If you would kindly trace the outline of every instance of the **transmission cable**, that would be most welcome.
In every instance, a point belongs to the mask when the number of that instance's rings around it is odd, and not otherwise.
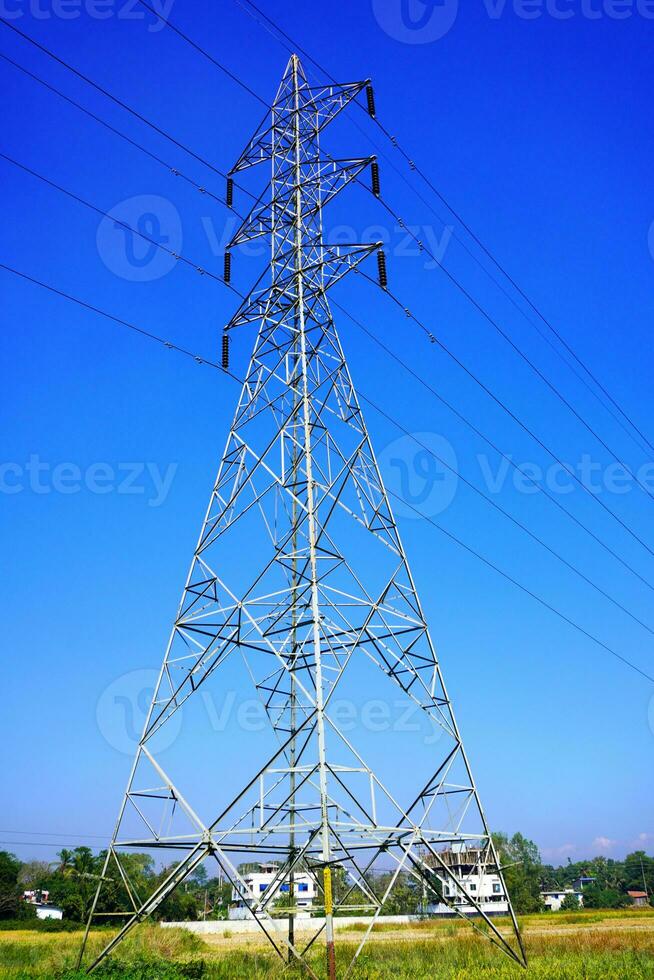
[[[224,280],[205,270],[196,263],[178,253],[177,253],[146,235],[138,231],[131,226],[124,222],[116,220],[116,223],[128,230],[132,233],[137,235],[148,243],[190,266],[201,274],[208,274],[210,278],[225,285],[228,285],[230,289],[243,299],[243,295],[230,284],[225,283]],[[42,181],[48,185],[88,208],[101,215],[107,217],[107,213],[75,194],[69,191],[42,175],[9,157],[5,154],[0,153],[0,158]],[[611,599],[611,597],[604,593],[602,589],[589,582],[600,592],[605,595],[646,629],[650,629],[636,617],[632,614],[616,600]],[[522,528],[550,551],[564,563],[568,564],[565,560],[555,552],[549,546],[542,542],[525,527]],[[489,503],[504,513],[510,519],[519,524],[506,512],[493,501],[487,497]],[[584,484],[579,480],[570,468],[567,468],[581,486],[586,489]],[[472,488],[483,496],[484,494],[471,484]],[[560,465],[564,465],[558,458],[554,457]],[[398,305],[401,305],[400,301],[392,297]],[[364,277],[371,281],[369,277],[364,274]],[[578,573],[587,580],[583,573]],[[613,512],[606,508],[614,517]],[[598,498],[591,494],[594,500]],[[642,541],[643,547],[647,547]]]
[[[476,551],[437,522],[423,514],[398,494],[392,491],[387,491],[417,514],[471,554],[569,625],[627,666],[654,684],[654,678],[545,600],[504,571],[497,565]],[[169,342],[149,331],[141,328],[52,286],[0,262],[0,268],[24,279],[101,316],[119,325],[124,326],[152,340],[192,357],[197,363],[206,365],[222,372],[242,386],[242,381],[230,371],[207,359]]]
[[[68,190],[50,179],[5,154],[0,151],[0,159],[43,182],[51,188],[65,195],[81,205],[106,218],[110,218],[114,223],[142,239],[152,246],[164,252],[176,260],[188,265],[202,276],[206,275],[212,280],[228,288],[242,299],[246,299],[243,294],[223,278],[213,273],[197,263],[168,247],[164,244],[155,240],[105,211],[73,192]]]
[[[388,131],[375,114],[373,120],[385,137],[407,162],[411,171],[417,173],[451,213],[455,219],[530,307],[539,318],[550,330],[577,363],[646,444],[654,451],[654,446],[581,359],[574,350],[496,258],[403,147],[397,138]],[[336,79],[323,65],[281,28],[279,24],[263,11],[251,0],[234,0],[242,9],[273,36],[287,51],[298,50],[326,76],[332,83],[337,84]],[[562,357],[561,353],[538,327],[511,298],[509,294],[456,235],[458,241],[473,259],[491,278],[527,321],[575,373],[585,386],[621,426],[638,446],[642,447],[621,421],[601,400],[597,394],[581,375]],[[445,221],[396,167],[389,158],[384,155],[394,169],[415,194],[445,226]],[[268,24],[291,44],[291,49],[273,34],[270,28],[253,14],[252,10],[256,11]],[[379,145],[357,124],[358,128],[375,146]]]
[[[112,314],[106,312],[101,309],[55,287],[33,277],[4,263],[0,263],[0,269],[10,273],[80,306],[119,325],[138,333],[160,344],[170,350],[178,352],[192,359],[199,365],[206,365],[226,373],[235,380],[240,380],[227,369],[207,358],[142,328]]]
[[[503,459],[532,486],[546,497],[571,520],[642,583],[654,592],[654,585],[643,576],[570,511],[550,492],[521,468],[510,456],[502,450],[472,422],[410,366],[407,362],[403,360],[347,309],[332,298],[331,305],[339,310],[373,342],[420,384]]]
[[[561,402],[614,459],[625,470],[630,474],[636,483],[647,496],[654,500],[654,494],[642,483],[637,475],[632,470],[602,438],[598,433],[581,415],[561,392],[512,339],[509,335],[500,325],[445,266],[439,262],[433,252],[421,241],[387,202],[379,198],[380,203],[389,214],[406,230],[408,235],[428,254],[449,280],[473,306],[491,325],[504,340]],[[355,178],[362,186],[367,187],[359,179]]]
[[[562,402],[614,458],[631,476],[647,496],[654,497],[628,465],[624,463],[546,377],[474,298],[419,240],[386,202],[382,201],[382,206],[405,228],[418,245],[426,251],[458,289],[489,322]],[[126,104],[23,32],[13,24],[2,18],[1,22],[107,97],[216,173],[225,178],[227,175]],[[167,25],[257,99],[265,104],[264,100],[226,68],[167,20]],[[138,1],[162,19],[144,0]],[[256,197],[251,192],[241,187],[250,197]]]
[[[436,187],[420,167],[413,161],[400,144],[376,118],[375,121],[383,133],[405,158],[413,170],[418,173],[433,192],[442,202],[459,223],[503,275],[507,279],[538,317],[550,330],[566,350],[638,435],[646,443],[650,450],[654,450],[654,445],[625,411],[560,333],[540,310],[484,243],[479,238],[456,210]]]
[[[407,502],[400,495],[393,491],[386,491],[391,495],[408,507],[418,515],[465,550],[508,581],[589,639],[596,643],[606,651],[653,683],[654,678],[610,647],[541,597],[522,584],[494,563],[460,539],[433,519],[425,515],[414,506]]]
[[[432,344],[437,345],[451,359],[510,417],[559,465],[574,479],[589,497],[595,501],[637,541],[650,555],[654,556],[654,551],[640,538],[636,532],[602,501],[600,497],[592,493],[569,465],[565,463],[480,379],[390,290],[387,286],[384,291],[391,301],[403,311],[406,317],[414,322],[424,333]],[[377,282],[359,268],[357,271],[360,276],[378,288]]]
[[[17,835],[24,835],[34,837],[43,836],[48,837],[56,836],[54,837],[66,836],[74,838],[89,840],[106,840],[111,838],[111,834],[101,835],[79,834],[70,834],[66,832],[50,832],[34,830],[27,831],[17,830],[5,830],[0,830],[0,834]]]
[[[216,174],[226,179],[227,175],[204,158],[127,104],[61,58],[4,18],[0,17],[0,23],[9,28],[52,59],[126,111],[143,123],[181,149]],[[255,195],[241,185],[240,190],[254,199]]]
[[[390,298],[427,333],[430,340],[436,343],[488,394],[561,466],[573,477],[577,483],[630,533],[644,547],[649,551],[648,546],[597,497],[590,491],[569,466],[561,460],[502,402],[450,352],[448,348],[431,333],[390,291],[386,290]],[[232,285],[220,277],[206,270],[202,266],[142,233],[125,222],[114,219],[117,224],[169,255],[189,266],[202,275],[207,275],[215,281],[225,285],[241,299],[245,299],[244,295]],[[0,158],[32,176],[103,217],[109,217],[108,213],[74,193],[62,187],[43,175],[0,152]],[[370,282],[375,283],[368,275],[359,270],[360,274]],[[649,586],[649,583],[634,571],[637,576]]]
[[[557,388],[511,338],[499,324],[445,266],[438,262],[433,252],[423,244],[387,202],[380,199],[382,205],[400,226],[404,228],[422,250],[423,248],[436,264],[474,307],[489,322],[505,341],[562,403],[593,436],[624,470],[629,473],[641,490],[653,500],[654,495],[640,480],[638,476],[599,435]],[[158,13],[143,0],[137,1],[153,14],[204,57],[226,74],[238,85],[267,107],[268,103],[237,76],[176,26],[171,20]],[[654,551],[648,549],[653,556]]]
[[[519,522],[517,521],[509,514],[500,507],[475,486],[464,478],[462,477],[467,484],[476,492],[480,494],[492,505],[497,509],[499,509],[502,513],[519,526],[527,533],[537,541],[544,547],[549,551],[556,557],[563,562],[570,568],[582,577],[587,583],[591,585],[612,602],[617,605],[628,615],[632,618],[642,626],[652,632],[649,627],[648,627],[632,614],[624,607],[610,596],[602,590],[584,575],[567,562],[565,559],[560,556],[547,545],[538,538],[527,528]],[[229,75],[229,77],[236,81],[240,84],[243,84],[243,87],[263,104],[267,105],[262,98],[257,95],[254,91],[247,86],[240,82],[240,81],[234,74],[230,72],[214,59],[193,42],[190,38],[178,29],[173,25],[169,23],[169,26],[185,40],[203,54],[211,60],[213,64],[214,64]],[[34,176],[38,177],[43,180],[51,186],[67,194],[86,206],[91,208],[97,212],[102,214],[106,216],[106,212],[103,212],[99,209],[80,198],[74,195],[45,178],[33,171],[28,168],[24,167],[20,164],[8,157],[2,155],[4,159],[13,164],[20,167],[30,173]],[[126,139],[134,145],[139,146],[140,149],[145,149],[137,144],[128,137],[111,127],[92,113],[91,113],[86,110],[81,106],[59,92],[51,86],[44,82],[41,82],[47,87],[56,92],[68,101],[75,105],[83,111],[94,118],[102,124],[106,126],[118,135],[119,135]],[[182,259],[188,264],[194,266],[203,275],[206,271],[189,260],[182,257],[167,249],[146,236],[142,235],[138,232],[137,232],[129,226],[121,222],[116,222],[124,226],[133,233],[138,234],[143,238],[152,244],[162,248],[166,251],[173,255],[177,259]],[[83,76],[74,69],[70,68],[72,66],[64,65],[77,74],[90,84],[99,89],[104,94],[118,102],[122,107],[127,109],[132,112],[134,111],[118,100],[117,100],[103,89],[102,89],[85,76]],[[399,221],[401,226],[404,226],[404,222],[392,210],[385,202],[382,202],[387,209],[392,214],[395,219]],[[21,70],[25,71],[26,74],[31,75],[31,77],[35,78],[37,77],[30,74],[32,73],[27,72],[14,62],[11,62],[11,59],[6,58],[4,59],[8,61]],[[389,416],[385,414],[379,407],[370,402],[371,405],[379,412],[385,415],[388,420],[392,421]],[[163,161],[157,157],[153,154],[149,154],[158,162],[168,167],[168,165]],[[139,0],[143,6],[150,10],[151,12],[155,13],[152,8],[147,5],[143,0]],[[135,113],[141,120],[145,122],[149,125],[153,125],[151,123],[139,114]],[[168,138],[173,139],[157,127],[153,126],[156,130]],[[509,341],[519,354],[524,357],[517,347],[510,341]],[[221,282],[223,282],[223,280],[208,273],[212,278],[217,279]],[[476,303],[469,294],[465,293],[467,297],[477,305]],[[429,253],[435,262],[436,260],[432,253],[427,249],[425,250]],[[220,172],[217,168],[213,168],[216,172],[221,173],[221,176],[225,176],[225,174]],[[399,424],[394,422],[402,431],[408,431],[403,429]],[[26,35],[19,31],[20,34],[30,40]],[[221,199],[216,199],[221,203],[226,203]],[[181,146],[183,145],[176,142],[178,141],[173,140],[177,145]],[[505,338],[508,339],[504,333],[500,331]],[[411,236],[417,241],[418,241],[415,236]],[[195,184],[193,185],[199,188],[199,185]],[[603,443],[602,444],[606,447],[608,451],[608,447]],[[174,168],[170,168],[174,173]],[[532,364],[531,366],[536,370],[537,370]],[[41,81],[40,79],[36,79],[37,81]],[[212,166],[211,164],[207,164],[208,166]],[[149,150],[144,152],[149,153]],[[623,467],[628,470],[628,467]],[[36,46],[41,47],[40,44]],[[444,463],[443,459],[440,461]],[[543,376],[538,372],[541,377]],[[12,24],[7,26],[13,26]],[[59,61],[61,59],[55,59]],[[478,307],[481,311],[481,307]],[[498,328],[497,325],[493,324]],[[50,52],[45,52],[50,54]],[[53,54],[52,56],[56,58]],[[66,64],[61,62],[59,63]],[[528,361],[528,363],[532,363]],[[407,434],[411,434],[407,432]],[[428,447],[424,447],[425,449]],[[207,161],[200,161],[203,162]]]
[[[196,190],[212,199],[222,206],[229,207],[237,216],[243,218],[224,199],[168,163],[156,154],[107,122],[99,116],[46,81],[7,56],[0,52],[0,58],[56,95],[147,156],[163,167],[170,173],[183,179],[193,186]]]
[[[143,0],[137,0],[140,4],[157,18],[172,31],[181,38],[232,80],[268,109],[270,104],[265,100],[240,78],[236,76],[233,72],[211,55],[191,38],[187,35],[172,22],[168,16],[164,16]]]
[[[428,446],[413,433],[357,388],[357,395],[399,431],[405,435],[464,483],[468,487],[560,562],[647,631],[654,636],[654,630],[635,615],[628,609],[589,578],[583,572],[550,546],[524,524],[505,509],[491,497],[464,476],[441,456]]]
[[[489,445],[498,452],[502,457],[554,503],[625,567],[650,588],[654,587],[569,511],[557,500],[535,481],[530,479],[513,461],[510,457],[501,451],[453,406],[444,400],[437,391],[430,386],[406,364],[402,361],[344,307],[334,303],[345,315],[400,364]],[[122,132],[41,78],[0,52],[1,58],[26,75],[63,99],[110,131],[141,151],[174,175],[180,176],[202,193],[206,194],[222,205],[226,205],[225,201],[181,172]],[[242,215],[234,209],[234,213],[242,219]]]

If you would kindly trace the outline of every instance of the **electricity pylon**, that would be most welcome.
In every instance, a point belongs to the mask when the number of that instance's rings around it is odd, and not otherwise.
[[[227,201],[233,200],[234,175],[265,162],[272,167],[270,199],[259,198],[233,238],[229,250],[259,237],[271,240],[270,282],[256,285],[233,316],[228,332],[258,323],[257,338],[122,805],[89,921],[102,912],[102,891],[111,876],[123,886],[125,920],[90,970],[205,861],[216,862],[282,959],[299,961],[315,976],[306,954],[324,931],[327,976],[336,977],[334,916],[343,910],[369,914],[369,927],[350,963],[337,964],[349,972],[402,872],[422,891],[457,910],[463,897],[478,914],[472,924],[523,966],[524,952],[513,910],[511,936],[501,933],[466,883],[455,877],[445,851],[475,849],[482,873],[502,875],[412,577],[327,300],[328,289],[378,248],[380,243],[332,247],[323,240],[322,207],[372,163],[371,159],[336,160],[320,152],[321,132],[368,84],[309,86],[297,57],[292,55],[271,110],[230,173]],[[184,782],[196,765],[192,756],[177,779],[158,758],[152,742],[205,684],[218,684],[235,659],[243,665],[265,708],[272,735],[260,768],[241,778],[238,790],[208,814],[206,800],[189,798]],[[378,682],[427,720],[440,737],[412,747],[399,742],[392,753],[378,752],[374,767],[347,736],[336,710],[335,691],[375,690]],[[127,849],[175,851],[180,861],[148,896],[137,895],[124,855]],[[259,896],[251,896],[238,865],[255,860],[278,863],[272,882]],[[240,748],[216,735],[216,752],[205,782],[219,788]],[[316,883],[315,918],[300,918],[295,882],[300,870]],[[275,908],[283,884],[290,905]]]

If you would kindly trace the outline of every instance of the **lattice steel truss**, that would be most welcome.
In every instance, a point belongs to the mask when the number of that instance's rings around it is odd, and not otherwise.
[[[307,963],[307,950],[324,933],[328,976],[335,977],[334,915],[344,908],[368,912],[372,928],[401,872],[406,872],[436,901],[451,903],[445,892],[464,895],[478,914],[473,924],[522,965],[525,955],[513,911],[510,935],[500,931],[441,856],[444,849],[471,847],[482,853],[482,870],[502,876],[407,561],[328,304],[326,291],[380,245],[328,246],[323,239],[322,207],[371,163],[370,159],[336,160],[320,153],[320,133],[367,83],[310,87],[296,56],[291,57],[268,118],[248,143],[231,174],[265,163],[272,166],[271,199],[260,198],[234,236],[230,249],[260,237],[271,239],[270,283],[259,282],[232,318],[229,330],[257,322],[257,339],[128,784],[89,923],[101,908],[106,878],[121,882],[126,898],[125,920],[90,970],[205,860],[215,861],[245,900],[248,890],[237,865],[245,860],[277,860],[276,878],[250,909],[280,957]],[[205,683],[220,683],[221,666],[240,656],[266,710],[274,740],[266,762],[216,814],[204,815],[202,800],[192,801],[159,762],[151,742]],[[359,684],[363,664],[439,729],[427,778],[408,801],[399,801],[391,771],[383,780],[346,735],[332,712],[335,692],[351,673]],[[148,897],[137,895],[121,857],[127,848],[176,850],[180,862]],[[322,919],[298,919],[293,897],[280,919],[273,906],[282,881],[294,896],[294,876],[301,870],[314,876]],[[381,863],[394,871],[381,892],[372,873]],[[212,778],[220,779],[220,758],[235,757],[238,746],[222,744]],[[348,973],[369,935],[367,931],[351,963],[338,963]]]

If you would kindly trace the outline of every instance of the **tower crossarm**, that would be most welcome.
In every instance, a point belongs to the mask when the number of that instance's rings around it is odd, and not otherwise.
[[[315,215],[318,211],[332,200],[374,161],[374,157],[367,157],[338,160],[329,158],[321,159],[314,169],[313,173],[306,175],[300,184],[300,189],[304,192],[311,188],[320,187],[320,199],[316,199],[304,209],[305,218]],[[273,226],[273,212],[287,209],[296,190],[291,178],[288,183],[283,183],[286,177],[293,178],[289,167],[289,172],[276,174],[280,188],[279,192],[272,200],[268,198],[270,188],[266,187],[233,236],[227,248],[231,249],[264,236],[272,234]]]
[[[328,246],[321,243],[322,258],[318,260],[310,260],[304,267],[303,272],[308,285],[304,301],[310,304],[313,295],[322,294],[355,268],[373,252],[379,249],[381,243],[375,243]],[[298,301],[296,292],[293,287],[297,279],[297,274],[290,267],[288,271],[281,274],[272,287],[258,290],[247,296],[228,324],[227,330],[265,319],[268,323],[280,323],[288,313],[296,308]],[[306,250],[316,249],[316,244],[307,244]]]
[[[312,87],[305,84],[299,88],[300,111],[305,115],[312,114],[316,134],[322,131],[368,84],[368,79],[358,82]],[[262,123],[246,145],[229,174],[235,174],[272,159],[276,125],[275,117],[278,111],[287,111],[283,107],[284,94],[281,88],[272,107],[273,119],[272,124],[268,112]]]

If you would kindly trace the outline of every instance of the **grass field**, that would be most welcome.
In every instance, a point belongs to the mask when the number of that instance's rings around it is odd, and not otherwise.
[[[529,960],[528,977],[538,980],[630,980],[654,977],[654,911],[556,913],[524,917],[521,922]],[[194,980],[263,980],[299,975],[296,970],[285,970],[254,934],[198,937],[188,932],[145,925],[135,932],[95,975],[127,980]],[[467,923],[426,921],[405,925],[378,925],[353,976],[367,980],[401,980],[405,978],[447,978],[451,980],[506,980],[525,976],[524,972],[482,939],[475,937]],[[0,933],[0,979],[59,977],[71,980],[79,976],[73,969],[82,933],[52,933],[24,930]],[[359,926],[337,931],[339,958],[352,953],[362,935]],[[322,950],[316,950],[310,963],[318,976],[324,976]],[[107,933],[95,932],[90,939],[93,950],[106,943]]]

